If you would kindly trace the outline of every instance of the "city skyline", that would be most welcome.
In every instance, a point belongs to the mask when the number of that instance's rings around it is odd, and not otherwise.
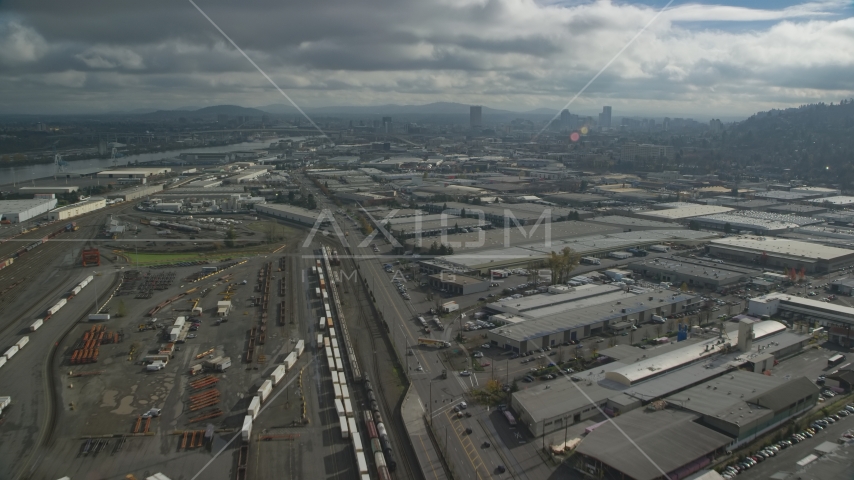
[[[284,6],[258,1],[238,8],[212,0],[198,4],[302,108],[455,102],[521,112],[547,108],[556,112],[648,23],[648,27],[571,106],[570,111],[597,112],[606,104],[624,116],[706,116],[727,119],[745,118],[756,112],[817,102],[835,102],[852,96],[854,60],[843,53],[854,22],[850,1],[728,2],[674,3],[656,18],[667,2],[533,2],[502,0],[487,2],[430,2],[417,5],[385,4],[380,0],[322,9],[302,5]],[[47,2],[36,5],[12,0],[0,7],[0,112],[41,114],[92,113],[229,104],[255,106],[282,103],[282,99],[258,72],[188,3],[98,8]]]

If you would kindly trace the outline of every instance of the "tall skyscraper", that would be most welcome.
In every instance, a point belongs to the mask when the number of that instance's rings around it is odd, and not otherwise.
[[[386,116],[382,117],[383,129],[385,133],[389,133],[391,131],[392,125],[391,127],[392,121],[392,117]]]
[[[560,117],[561,123],[563,127],[569,127],[570,125],[571,117],[570,113],[568,109],[563,109],[561,112]]]
[[[470,128],[480,128],[482,125],[482,106],[470,106]]]
[[[611,126],[612,110],[612,106],[604,106],[602,113],[599,114],[599,127],[604,129],[605,128],[610,128]]]

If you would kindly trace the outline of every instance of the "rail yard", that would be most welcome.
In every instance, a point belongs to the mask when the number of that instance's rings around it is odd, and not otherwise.
[[[4,353],[0,382],[10,401],[1,418],[0,478],[87,478],[94,471],[102,478],[146,478],[159,472],[172,478],[248,479],[273,477],[283,472],[291,478],[367,479],[418,478],[406,459],[406,437],[390,421],[400,400],[400,391],[386,391],[381,384],[388,373],[377,368],[376,355],[389,359],[366,293],[341,284],[340,260],[324,239],[302,246],[300,230],[283,226],[281,241],[261,246],[251,242],[254,231],[244,227],[238,230],[250,253],[195,247],[222,238],[193,228],[173,228],[186,222],[153,221],[128,202],[66,221],[23,229],[5,228],[0,246],[0,308],[4,313],[0,327],[0,348]],[[120,224],[128,229],[123,236],[110,236],[110,228]],[[365,345],[364,326],[369,326],[370,346]],[[198,250],[193,260],[180,256]]]

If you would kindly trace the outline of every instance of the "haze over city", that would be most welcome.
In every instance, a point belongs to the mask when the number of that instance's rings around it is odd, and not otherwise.
[[[523,112],[538,109],[557,111],[649,22],[649,27],[616,59],[573,105],[574,109],[593,115],[603,103],[626,115],[717,117],[735,121],[758,111],[843,99],[854,89],[854,58],[851,53],[852,12],[851,1],[675,1],[660,14],[667,2],[486,0],[402,2],[379,0],[323,4],[266,1],[234,2],[203,0],[197,3],[300,107],[315,107],[455,102]],[[235,104],[250,107],[287,103],[188,1],[123,2],[10,0],[0,6],[0,113],[97,113]]]

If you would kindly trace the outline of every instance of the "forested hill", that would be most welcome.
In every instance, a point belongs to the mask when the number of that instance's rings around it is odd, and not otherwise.
[[[724,133],[724,149],[742,164],[773,169],[791,168],[792,172],[805,180],[834,183],[847,190],[854,189],[854,99],[834,104],[813,104],[785,110],[774,110],[758,113],[742,122],[734,124]]]

